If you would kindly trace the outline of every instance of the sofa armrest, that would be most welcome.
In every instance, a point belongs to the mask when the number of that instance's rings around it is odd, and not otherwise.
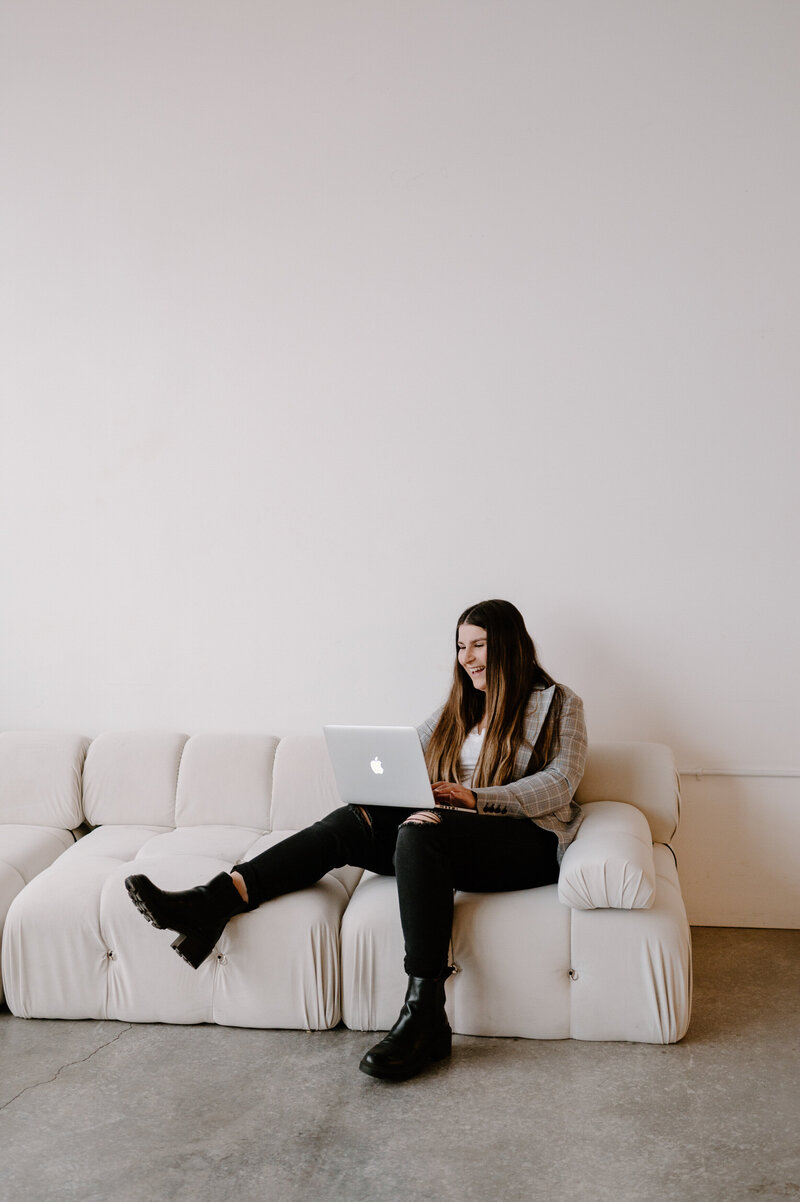
[[[651,831],[645,815],[632,804],[612,801],[599,801],[583,804],[584,819],[573,842],[567,849],[562,862],[558,887],[559,900],[573,909],[583,910],[604,908],[625,909],[647,909],[654,905],[656,882]]]

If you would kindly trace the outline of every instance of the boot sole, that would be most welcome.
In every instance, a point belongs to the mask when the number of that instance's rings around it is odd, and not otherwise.
[[[157,918],[151,902],[145,899],[142,893],[142,887],[139,882],[144,878],[133,876],[126,878],[124,883],[129,896],[137,909],[157,930],[167,929],[163,923]]]

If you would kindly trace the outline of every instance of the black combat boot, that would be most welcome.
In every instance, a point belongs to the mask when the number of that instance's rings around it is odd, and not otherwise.
[[[405,1001],[398,1019],[391,1031],[376,1045],[365,1054],[358,1067],[366,1074],[386,1080],[401,1081],[416,1075],[430,1063],[448,1057],[451,1052],[452,1032],[445,1013],[445,980],[452,970],[448,969],[440,978],[422,978],[410,976]]]
[[[139,874],[128,877],[124,884],[134,904],[147,920],[158,929],[168,929],[178,932],[178,937],[171,945],[180,957],[196,969],[209,956],[230,918],[248,909],[229,873],[221,873],[205,885],[184,891],[164,891],[152,883],[147,876]]]

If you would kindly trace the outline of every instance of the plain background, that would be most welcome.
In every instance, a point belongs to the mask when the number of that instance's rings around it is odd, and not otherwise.
[[[546,668],[584,696],[591,738],[668,742],[682,768],[798,769],[798,486],[800,6],[784,0],[104,0],[0,0],[0,328],[3,346],[0,451],[0,728],[300,730],[336,722],[419,723],[443,697],[451,675],[453,622],[465,605],[491,595],[511,598],[524,612]],[[800,926],[798,779],[686,777],[679,855],[691,920],[703,923]]]

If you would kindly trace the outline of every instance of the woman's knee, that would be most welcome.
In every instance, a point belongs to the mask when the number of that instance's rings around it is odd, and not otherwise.
[[[371,835],[373,831],[373,822],[369,811],[367,807],[356,804],[349,804],[334,812],[342,815],[345,822],[349,825],[355,820],[361,830]]]
[[[401,830],[406,827],[410,827],[430,825],[439,825],[442,818],[433,811],[414,811],[404,822],[401,827]]]
[[[354,805],[345,805],[332,811],[306,829],[321,839],[334,839],[339,848],[359,847],[372,836],[372,825],[368,814],[362,807]]]
[[[441,849],[441,838],[442,824],[440,818],[432,812],[420,811],[409,816],[400,826],[397,831],[394,861],[396,869],[399,862],[411,865],[421,859],[428,859],[432,853],[438,860]]]

